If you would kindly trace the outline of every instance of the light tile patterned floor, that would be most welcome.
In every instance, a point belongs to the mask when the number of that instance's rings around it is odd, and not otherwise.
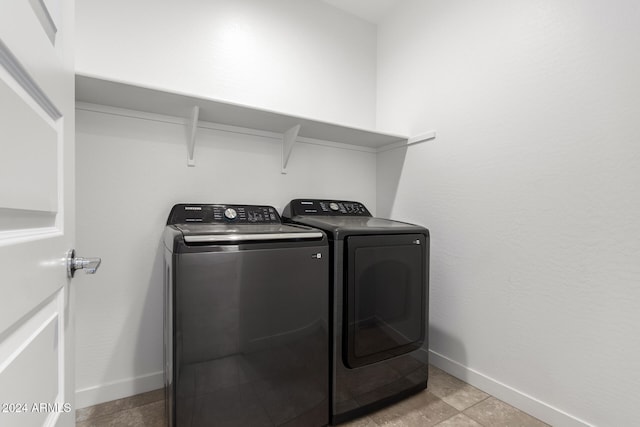
[[[467,427],[542,427],[547,425],[539,420],[489,395],[434,367],[430,366],[429,371],[429,380],[427,390],[394,405],[357,420],[339,426],[343,427]]]
[[[427,390],[391,406],[359,419],[339,425],[341,427],[521,427],[542,427],[547,425],[539,420],[485,393],[434,367],[429,367],[429,385]],[[155,391],[78,410],[76,418],[78,427],[113,427],[117,426],[154,427],[164,427],[164,394],[162,390]]]

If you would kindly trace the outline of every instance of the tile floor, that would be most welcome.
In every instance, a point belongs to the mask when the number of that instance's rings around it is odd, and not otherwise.
[[[548,425],[535,418],[485,393],[434,367],[429,367],[429,385],[427,390],[391,406],[359,419],[340,425],[340,427],[436,427],[540,427]],[[164,390],[154,391],[78,410],[76,415],[77,427],[160,427],[164,426]]]

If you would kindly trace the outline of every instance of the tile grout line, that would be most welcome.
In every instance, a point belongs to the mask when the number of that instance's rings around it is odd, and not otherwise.
[[[475,403],[467,407],[462,410],[458,410],[458,409],[454,407],[458,412],[455,414],[439,422],[433,427],[436,427],[441,424],[459,415],[462,415],[472,420],[478,424],[483,427],[490,427],[492,426],[487,426],[473,417],[463,412],[467,410],[478,405],[493,396],[487,395],[486,397]],[[453,407],[441,398],[437,398],[442,401],[442,402],[452,407]]]
[[[461,413],[463,412],[458,410],[458,413],[451,416],[437,423],[434,427],[439,427],[437,426],[457,416],[458,415],[463,414]]]
[[[461,411],[462,412],[472,408],[480,404],[488,399],[495,396],[488,394],[486,394],[488,395],[481,400],[468,407]]]
[[[491,395],[489,393],[486,397],[472,405],[460,412],[480,425],[484,427],[490,427],[492,426],[487,426],[472,416],[468,414],[464,414],[464,411],[468,410],[484,402],[488,399],[494,396]]]

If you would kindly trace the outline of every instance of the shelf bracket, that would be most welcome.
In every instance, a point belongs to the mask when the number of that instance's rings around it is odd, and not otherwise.
[[[288,172],[286,170],[291,153],[295,142],[301,127],[301,125],[299,124],[286,131],[283,135],[283,140],[282,163],[282,174],[286,174]]]
[[[197,105],[193,107],[190,119],[190,125],[189,130],[188,128],[189,133],[187,141],[187,147],[188,161],[187,165],[190,167],[194,167],[195,165],[194,153],[196,136],[198,120],[199,116],[199,107]]]
[[[436,138],[436,132],[435,130],[433,131],[425,132],[425,133],[417,135],[414,136],[409,138],[406,145],[410,145],[426,141],[431,140]]]

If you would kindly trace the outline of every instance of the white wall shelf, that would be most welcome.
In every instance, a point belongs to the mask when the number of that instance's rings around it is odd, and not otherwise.
[[[171,92],[127,83],[108,80],[100,77],[76,74],[76,101],[184,118],[188,120],[189,130],[187,143],[188,165],[195,165],[194,152],[198,121],[210,122],[237,127],[280,133],[283,135],[283,151],[282,172],[286,174],[286,168],[297,138],[301,137],[371,148],[376,150],[389,145],[406,144],[409,138],[405,136],[378,132],[315,120],[193,95]]]

